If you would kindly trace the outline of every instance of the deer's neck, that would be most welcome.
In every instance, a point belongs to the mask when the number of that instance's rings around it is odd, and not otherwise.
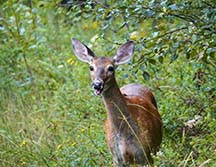
[[[111,123],[111,126],[112,128],[122,132],[127,130],[129,126],[133,128],[136,128],[132,126],[135,126],[133,121],[131,118],[124,96],[122,95],[118,86],[115,79],[114,80],[112,83],[114,83],[102,94],[104,104],[107,112],[108,118]]]

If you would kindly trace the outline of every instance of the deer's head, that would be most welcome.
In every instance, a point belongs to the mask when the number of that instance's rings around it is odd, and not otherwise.
[[[118,65],[126,63],[131,59],[133,54],[134,48],[134,42],[130,41],[122,45],[117,51],[115,56],[113,57],[97,57],[87,46],[76,39],[72,38],[72,44],[74,51],[75,55],[79,58],[78,59],[89,64],[90,68],[89,66],[92,82],[93,80],[93,87],[95,90],[95,95],[99,95],[105,91],[111,86],[115,79],[115,69]]]

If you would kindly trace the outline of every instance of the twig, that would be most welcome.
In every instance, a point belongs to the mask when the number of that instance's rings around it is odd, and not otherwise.
[[[201,167],[202,167],[211,161],[211,159],[209,159],[205,161],[200,165],[198,166]]]
[[[181,27],[183,28],[179,28],[165,33],[161,35],[157,36],[156,37],[145,40],[145,42],[151,41],[165,36],[168,35],[169,35],[182,30],[187,29],[187,27]]]
[[[109,6],[108,5],[104,3],[99,0],[94,0],[96,3],[100,5],[106,9],[108,9]]]

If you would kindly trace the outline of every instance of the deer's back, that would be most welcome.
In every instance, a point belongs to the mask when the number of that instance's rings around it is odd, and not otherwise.
[[[129,84],[122,87],[121,87],[120,91],[121,89],[122,94],[130,98],[130,96],[133,97],[131,96],[135,97],[134,96],[147,99],[148,100],[157,108],[157,104],[155,99],[150,89],[140,84],[132,83],[133,84]]]

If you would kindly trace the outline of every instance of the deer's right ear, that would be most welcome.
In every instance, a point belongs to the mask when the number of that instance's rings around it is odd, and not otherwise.
[[[87,63],[90,63],[95,56],[95,54],[85,45],[76,39],[74,38],[72,38],[72,46],[75,54],[78,58],[80,60]]]
[[[113,57],[115,65],[118,65],[126,63],[132,58],[134,50],[134,45],[135,45],[133,41],[128,41],[128,42],[122,45],[117,51],[116,55]]]

